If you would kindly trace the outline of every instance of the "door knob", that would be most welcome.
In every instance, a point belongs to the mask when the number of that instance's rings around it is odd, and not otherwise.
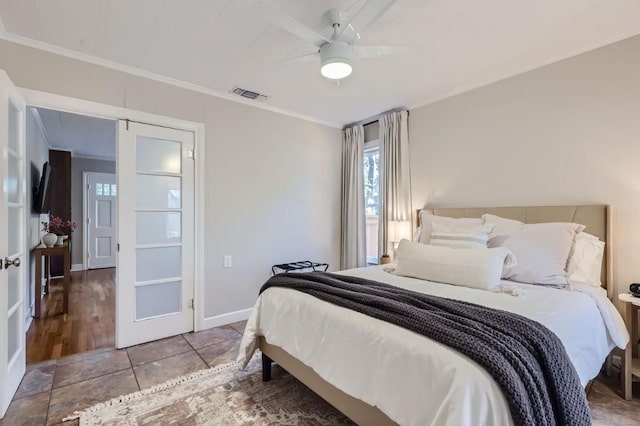
[[[12,265],[16,267],[19,267],[21,263],[20,258],[16,258],[12,260],[7,257],[6,256],[4,260],[5,266],[5,268],[7,268]]]

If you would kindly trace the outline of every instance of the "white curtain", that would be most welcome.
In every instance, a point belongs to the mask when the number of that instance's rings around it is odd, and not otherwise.
[[[366,246],[365,235],[366,229],[364,199],[364,157],[364,129],[362,125],[344,129],[343,134],[342,167],[342,178],[341,203],[342,207],[341,220],[341,269],[347,269],[366,266]]]
[[[389,221],[411,221],[411,210],[410,165],[408,126],[408,111],[399,112],[393,112],[383,116],[379,121],[380,141],[380,205],[379,242],[378,246],[379,254],[392,254],[393,248],[389,239]]]

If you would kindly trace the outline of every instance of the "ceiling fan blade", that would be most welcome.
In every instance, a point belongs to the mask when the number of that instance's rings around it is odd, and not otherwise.
[[[326,38],[305,26],[290,16],[279,10],[265,1],[261,1],[257,3],[261,10],[272,23],[300,38],[319,47],[330,41]]]
[[[354,56],[361,58],[373,58],[381,56],[398,55],[406,55],[410,54],[416,50],[416,48],[411,46],[392,46],[360,45],[353,45]]]
[[[271,65],[289,64],[306,63],[311,61],[316,60],[319,58],[319,52],[315,52],[315,53],[308,54],[290,58],[285,59],[274,63]]]
[[[349,28],[354,32],[356,38],[360,39],[362,34],[366,29],[370,25],[378,19],[397,1],[395,0],[367,0],[352,18],[350,22],[343,25],[341,30],[335,38],[339,39],[342,34]]]

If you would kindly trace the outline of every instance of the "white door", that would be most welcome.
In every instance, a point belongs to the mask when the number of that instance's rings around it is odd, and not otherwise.
[[[87,216],[85,222],[87,238],[87,269],[108,268],[116,267],[116,204],[117,194],[116,175],[109,173],[85,172],[86,190],[86,207]]]
[[[26,215],[25,208],[26,192],[25,169],[25,103],[5,72],[0,69],[0,148],[2,155],[0,162],[0,186],[2,193],[0,200],[0,261],[2,266],[0,272],[0,418],[3,417],[25,373],[25,312],[24,299],[28,258],[25,252],[26,240]]]
[[[117,268],[116,347],[121,348],[175,335],[193,330],[194,256],[194,133],[121,120],[118,125],[117,162],[118,218],[118,239]]]

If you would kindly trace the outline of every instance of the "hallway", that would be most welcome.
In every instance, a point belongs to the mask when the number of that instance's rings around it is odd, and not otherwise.
[[[115,346],[115,268],[72,272],[68,314],[61,314],[63,297],[62,280],[53,280],[50,293],[42,299],[42,317],[38,319],[34,318],[26,336],[27,364],[54,359],[73,354]]]

